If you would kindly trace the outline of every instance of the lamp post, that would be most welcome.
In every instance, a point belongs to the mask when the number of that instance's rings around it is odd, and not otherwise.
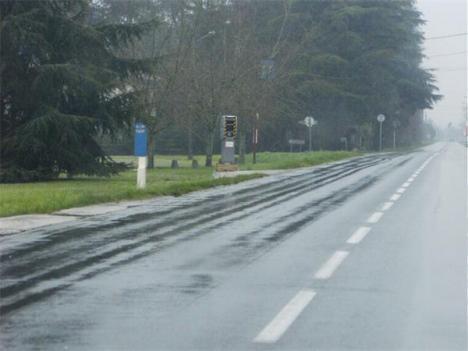
[[[191,47],[191,51],[192,53],[190,62],[192,71],[195,71],[196,57],[196,49],[200,48],[203,40],[210,38],[216,35],[216,30],[210,30],[205,34],[199,37],[200,38],[193,39]],[[187,126],[188,128],[188,159],[193,161],[193,117],[190,111],[189,113]],[[189,97],[191,93],[189,90]]]
[[[252,135],[252,148],[253,164],[256,164],[256,155],[258,140],[258,128],[259,114],[257,111]]]
[[[398,119],[394,119],[392,124],[393,126],[393,149],[395,152],[396,148],[396,141],[397,129],[398,129],[400,125],[400,121]]]
[[[379,127],[379,151],[382,152],[382,128],[383,122],[384,122],[386,118],[385,115],[381,114],[380,113],[377,117],[377,121],[378,121],[380,126]]]

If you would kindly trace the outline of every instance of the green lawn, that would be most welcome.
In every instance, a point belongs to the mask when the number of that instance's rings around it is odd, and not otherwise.
[[[287,169],[311,166],[340,160],[351,157],[362,155],[362,153],[345,151],[317,151],[313,152],[292,153],[282,152],[265,152],[257,153],[257,164],[252,164],[252,154],[246,155],[246,163],[240,165],[240,170],[257,170],[280,169]],[[191,161],[184,155],[156,155],[155,160],[157,167],[170,167],[172,160],[177,160],[181,168],[191,167]],[[136,156],[113,156],[113,159],[120,162],[132,163],[136,167]],[[200,167],[204,167],[205,157],[202,155],[197,155],[193,157],[198,161]],[[218,163],[220,156],[218,155],[213,155],[213,164]]]
[[[62,179],[46,182],[18,184],[0,184],[0,217],[23,214],[42,213],[50,213],[61,209],[122,200],[139,199],[164,195],[178,195],[219,185],[233,184],[242,181],[261,176],[253,174],[241,176],[234,178],[213,179],[213,169],[204,167],[204,156],[196,156],[200,165],[200,169],[191,169],[191,163],[186,156],[170,156],[156,155],[156,164],[158,168],[148,171],[147,188],[143,190],[136,190],[136,169],[129,170],[111,178],[83,177],[70,180]],[[240,169],[249,170],[284,169],[302,167],[340,160],[360,154],[355,152],[335,152],[323,151],[308,153],[258,153],[257,158],[257,164],[252,164],[252,155],[247,155],[245,164]],[[114,160],[135,163],[136,158],[132,156],[114,156]],[[178,159],[181,168],[173,169],[169,168],[172,159]],[[215,163],[219,160],[219,155],[213,158]]]
[[[192,169],[188,168],[175,170],[168,168],[164,169],[160,168],[148,171],[147,186],[144,190],[136,190],[136,170],[127,171],[110,178],[103,178],[85,177],[71,180],[63,179],[54,181],[19,184],[0,184],[0,217],[23,214],[40,213],[50,213],[62,209],[99,203],[123,200],[139,199],[164,195],[178,195],[219,185],[233,184],[242,181],[260,176],[261,175],[246,175],[234,178],[213,179],[211,168]]]
[[[338,161],[347,158],[361,155],[363,154],[358,152],[338,151],[318,151],[314,152],[295,153],[277,152],[265,152],[257,154],[257,164],[252,164],[252,155],[247,155],[245,164],[241,165],[241,169],[250,170],[282,169],[288,169],[311,166],[331,162]]]

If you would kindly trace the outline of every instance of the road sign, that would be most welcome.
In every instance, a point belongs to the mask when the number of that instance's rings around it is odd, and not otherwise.
[[[313,151],[312,150],[312,144],[311,140],[312,136],[312,132],[311,131],[313,126],[317,124],[317,122],[312,116],[308,116],[304,118],[304,120],[299,122],[299,123],[305,125],[307,128],[308,126],[309,142],[309,152]]]
[[[135,156],[141,156],[139,157],[147,156],[147,131],[146,126],[142,123],[138,122],[136,123],[135,124],[135,131],[134,148]]]
[[[304,125],[305,125],[310,128],[317,124],[317,122],[313,117],[309,116],[305,117],[304,121]]]
[[[289,139],[288,142],[289,144],[294,145],[304,145],[305,143],[305,141],[300,139]]]
[[[379,150],[381,153],[382,149],[382,142],[383,138],[382,133],[382,125],[385,120],[385,115],[381,114],[380,113],[377,117],[377,121],[379,122]]]
[[[300,153],[302,151],[302,147],[305,143],[305,140],[297,139],[289,139],[288,141],[290,148],[290,152],[293,152],[293,145],[299,145],[299,149]]]
[[[380,114],[377,116],[377,121],[381,123],[385,121],[386,117],[384,116],[386,115]]]

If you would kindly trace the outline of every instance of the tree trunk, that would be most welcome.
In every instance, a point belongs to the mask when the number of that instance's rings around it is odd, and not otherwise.
[[[206,149],[206,154],[205,167],[212,167],[213,163],[212,160],[213,156],[214,140],[214,131],[209,131],[207,140]]]
[[[155,133],[153,132],[148,131],[148,151],[147,149],[148,159],[147,167],[148,169],[152,169],[155,167],[154,158],[155,140],[156,140],[155,135]]]

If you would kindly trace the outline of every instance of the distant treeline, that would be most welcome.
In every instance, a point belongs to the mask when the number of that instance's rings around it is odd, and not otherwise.
[[[71,176],[75,174],[110,174],[122,168],[105,155],[131,152],[133,123],[137,120],[144,122],[149,130],[149,152],[205,153],[208,166],[219,143],[219,116],[226,114],[239,116],[237,144],[240,158],[251,149],[252,130],[256,122],[259,129],[259,149],[264,151],[289,150],[288,139],[307,139],[306,127],[298,122],[311,115],[319,122],[312,130],[313,149],[375,149],[378,144],[377,114],[385,114],[384,145],[389,146],[393,143],[393,129],[397,128],[398,144],[412,144],[429,139],[435,131],[424,120],[422,110],[430,108],[439,98],[431,73],[421,68],[423,35],[420,27],[423,21],[413,1],[345,0],[327,1],[292,0],[140,0],[10,1],[0,2],[0,18],[2,29],[0,77],[1,91],[1,157],[0,180],[9,181],[50,178],[64,172]]]

